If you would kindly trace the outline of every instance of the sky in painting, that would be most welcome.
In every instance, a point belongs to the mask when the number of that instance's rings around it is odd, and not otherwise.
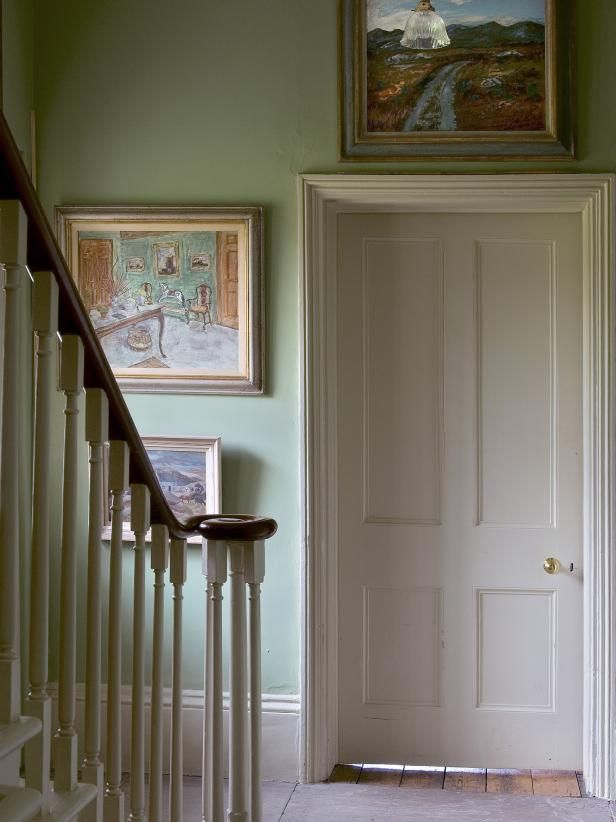
[[[545,22],[545,0],[432,0],[433,7],[445,20],[446,25],[459,24],[475,25],[491,21],[496,21],[504,25],[510,25],[520,21],[532,20],[540,22]],[[385,30],[404,29],[410,12],[417,6],[416,0],[367,0],[368,32],[378,27]]]

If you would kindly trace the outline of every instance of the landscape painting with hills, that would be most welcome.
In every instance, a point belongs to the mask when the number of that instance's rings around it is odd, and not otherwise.
[[[374,134],[489,132],[542,132],[546,130],[546,0],[379,0],[366,0],[366,131]]]

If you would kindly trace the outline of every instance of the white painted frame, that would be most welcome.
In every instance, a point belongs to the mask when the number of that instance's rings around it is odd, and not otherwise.
[[[303,478],[304,528],[301,765],[302,780],[313,783],[325,779],[338,758],[338,638],[337,447],[337,305],[337,218],[340,213],[384,211],[463,213],[481,212],[578,213],[583,227],[583,265],[584,569],[584,771],[589,793],[602,798],[616,800],[616,566],[614,529],[615,355],[614,293],[616,284],[614,202],[616,175],[526,174],[478,176],[378,175],[305,175],[300,178],[301,298],[303,365],[302,400],[303,428]]]
[[[185,451],[204,454],[206,469],[206,510],[208,514],[220,513],[222,506],[221,475],[221,437],[182,437],[143,435],[142,440],[146,451],[153,450]],[[127,543],[134,540],[130,520],[125,511],[125,519],[123,526]],[[108,486],[108,468],[109,454],[108,445],[105,460],[105,485],[104,498],[108,499],[109,495]],[[111,540],[111,524],[106,524],[102,531],[102,539]],[[188,538],[187,543],[201,545],[203,540],[199,535]],[[151,529],[147,531],[145,541],[151,543],[152,537]],[[108,523],[110,518],[108,514]]]

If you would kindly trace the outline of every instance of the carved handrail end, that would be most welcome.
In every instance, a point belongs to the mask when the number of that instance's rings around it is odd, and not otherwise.
[[[254,542],[267,540],[277,532],[278,526],[274,519],[267,517],[248,515],[211,515],[188,523],[186,527],[194,527],[204,539],[228,542]]]

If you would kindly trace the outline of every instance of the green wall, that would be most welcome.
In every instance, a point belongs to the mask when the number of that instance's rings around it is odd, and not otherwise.
[[[128,403],[143,434],[222,435],[224,511],[263,512],[278,518],[281,531],[268,547],[269,568],[265,588],[264,660],[266,689],[276,692],[299,691],[300,622],[300,479],[298,283],[298,174],[302,172],[381,171],[425,172],[574,171],[616,171],[616,107],[611,87],[616,67],[616,8],[612,0],[594,0],[580,9],[577,28],[578,86],[578,162],[559,163],[447,163],[350,165],[337,162],[337,12],[335,0],[172,0],[58,0],[37,5],[35,97],[39,128],[41,195],[50,215],[55,204],[263,204],[266,208],[266,263],[267,392],[263,398],[129,395]],[[200,590],[196,583],[187,605],[196,640],[202,612]],[[189,573],[198,575],[198,555],[193,551]]]
[[[31,112],[34,107],[34,0],[2,0],[2,82],[3,110],[28,167],[30,167],[31,141],[30,130]]]

